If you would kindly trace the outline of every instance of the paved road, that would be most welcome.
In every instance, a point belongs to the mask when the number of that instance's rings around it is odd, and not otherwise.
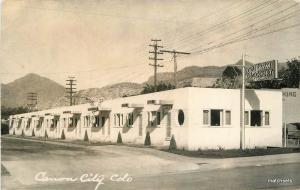
[[[207,169],[210,164],[214,164],[217,161],[202,160],[201,164],[195,167],[195,163],[189,163],[191,160],[163,153],[155,153],[141,149],[135,149],[111,146],[89,148],[77,146],[71,146],[69,147],[53,144],[2,138],[2,160],[4,175],[2,178],[2,189],[51,189],[55,190],[64,189],[69,189],[76,190],[83,189],[87,190],[95,188],[98,182],[80,182],[80,176],[86,173],[104,175],[103,182],[101,177],[93,178],[94,176],[82,178],[84,180],[97,180],[104,183],[97,188],[100,189],[266,189],[270,188],[285,189],[300,189],[300,163],[294,163],[260,166],[243,167],[227,169],[217,169],[211,170]],[[68,177],[73,178],[74,182],[67,181],[55,182],[41,182],[34,180],[35,175],[42,171],[47,172],[47,177],[52,178]],[[126,173],[130,174],[120,182],[111,181],[111,176],[115,174],[122,176]],[[114,180],[118,179],[115,175]]]

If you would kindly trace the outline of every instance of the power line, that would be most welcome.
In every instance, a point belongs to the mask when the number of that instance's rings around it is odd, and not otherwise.
[[[29,92],[28,94],[27,92],[27,103],[28,101],[27,105],[30,110],[31,110],[37,109],[37,104],[38,100],[37,93],[33,92]]]
[[[174,65],[174,85],[176,89],[177,87],[177,61],[176,57],[177,59],[177,54],[188,55],[191,53],[177,51],[175,50],[162,50],[159,52],[162,52],[171,53],[173,57]]]
[[[153,51],[149,51],[150,54],[153,54],[154,57],[149,57],[150,60],[153,60],[154,63],[153,64],[149,64],[149,65],[154,67],[154,90],[156,93],[157,89],[157,68],[159,67],[163,67],[163,65],[159,65],[157,62],[157,61],[162,60],[164,59],[158,58],[159,53],[160,54],[164,54],[163,53],[158,51],[158,48],[163,48],[163,46],[159,46],[158,43],[159,42],[162,40],[158,39],[152,39],[150,40],[154,43],[149,45],[151,48],[152,46],[154,50]]]
[[[228,43],[223,43],[213,47],[202,50],[196,51],[197,52],[192,52],[193,55],[202,54],[202,53],[210,51],[214,49],[229,45],[230,44],[236,43],[239,42],[248,40],[256,38],[270,34],[285,30],[296,27],[300,26],[300,23],[296,23],[298,24],[291,25],[286,27],[280,28],[279,29],[268,32],[267,32],[260,34],[248,37],[249,38],[240,38],[232,41],[226,42]]]
[[[250,13],[254,11],[257,11],[262,9],[273,4],[274,4],[280,0],[273,1],[271,0],[267,0],[269,1],[264,1],[258,5],[242,12],[239,14],[229,18],[229,19],[220,22],[216,24],[201,31],[195,33],[180,40],[176,42],[178,47],[179,44],[186,43],[189,41],[194,40],[194,36],[195,37],[199,38],[199,36],[203,36],[208,33],[212,32],[225,26],[228,24],[238,20],[246,16]]]

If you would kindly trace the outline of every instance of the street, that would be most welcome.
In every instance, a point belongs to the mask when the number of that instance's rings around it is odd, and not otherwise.
[[[216,159],[190,158],[150,149],[126,147],[127,146],[95,146],[65,145],[61,143],[54,143],[33,141],[9,138],[1,138],[2,144],[2,189],[89,189],[269,189],[296,189],[300,187],[300,159],[295,159],[288,161],[280,161],[282,157],[246,158],[242,159]],[[243,164],[233,164],[237,167],[222,167],[229,161],[233,163],[243,162]],[[264,160],[271,162],[274,160],[279,163],[269,165]],[[291,155],[290,158],[297,158],[298,155]]]

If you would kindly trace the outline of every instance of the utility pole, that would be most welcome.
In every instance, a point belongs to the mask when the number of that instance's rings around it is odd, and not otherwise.
[[[163,52],[164,54],[164,52],[173,54],[174,68],[174,84],[176,89],[177,87],[177,62],[176,57],[177,59],[177,54],[183,54],[187,55],[191,53],[184,52],[180,52],[175,50],[171,51],[173,50],[162,50],[159,52]]]
[[[245,54],[243,54],[242,57],[242,81],[241,98],[241,122],[240,139],[240,148],[244,150],[245,148]]]
[[[158,64],[157,61],[162,60],[164,60],[159,58],[158,57],[159,54],[163,54],[163,53],[158,51],[158,48],[163,48],[163,46],[160,46],[156,43],[162,40],[158,39],[152,39],[150,40],[154,43],[149,45],[149,46],[154,48],[154,51],[149,51],[149,53],[153,54],[154,57],[149,57],[149,59],[154,61],[154,64],[149,64],[149,65],[154,67],[154,90],[156,93],[157,89],[157,68],[159,67],[163,67],[163,66]]]
[[[74,94],[76,93],[75,89],[76,91],[75,85],[76,87],[76,80],[74,78],[76,77],[67,77],[69,78],[65,81],[69,82],[66,84],[67,88],[66,86],[66,91],[68,95],[65,97],[69,98],[70,102],[70,106],[74,105],[75,101],[74,100]]]
[[[27,104],[28,107],[31,111],[35,108],[37,108],[37,93],[32,92],[28,92],[30,93],[27,93],[27,99],[28,103]]]

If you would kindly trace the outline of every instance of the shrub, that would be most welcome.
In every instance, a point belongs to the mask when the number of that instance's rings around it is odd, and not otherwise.
[[[89,141],[87,130],[85,130],[84,141],[87,141],[85,142]]]
[[[122,144],[123,143],[122,140],[121,133],[119,131],[117,141],[118,144]]]
[[[48,138],[47,130],[45,130],[45,136],[44,134],[45,139],[49,139]]]
[[[173,134],[170,141],[169,150],[176,150],[177,148],[177,147],[174,135]]]
[[[34,129],[32,132],[32,135],[34,138],[35,134]]]
[[[151,144],[151,140],[149,130],[146,134],[146,136],[144,144],[146,146],[150,146]]]
[[[62,130],[61,139],[64,140],[65,138],[64,130]]]

